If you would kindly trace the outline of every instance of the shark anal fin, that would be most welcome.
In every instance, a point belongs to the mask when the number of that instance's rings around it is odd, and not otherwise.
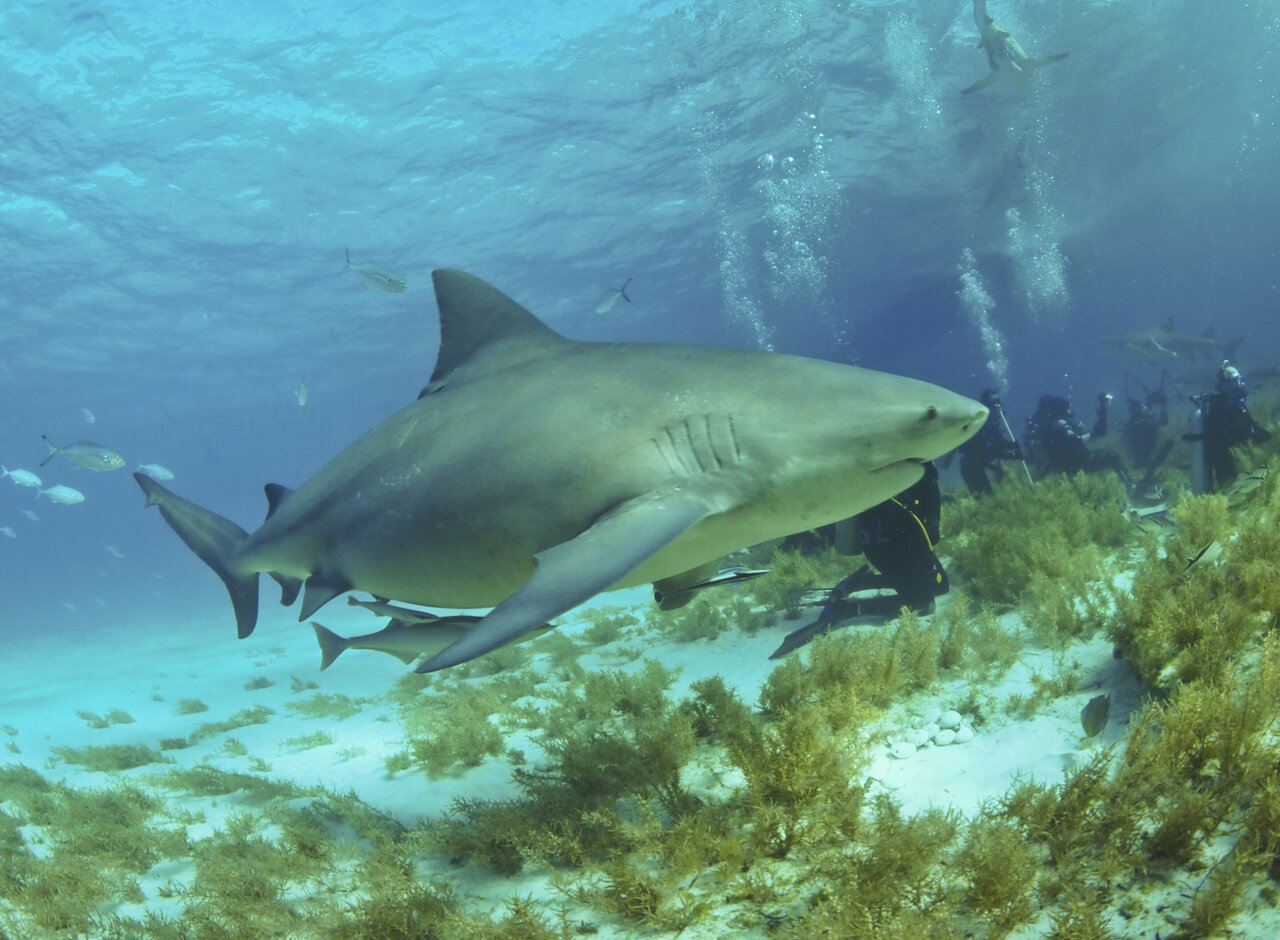
[[[307,620],[322,606],[339,595],[351,590],[352,586],[348,580],[338,572],[321,570],[307,578],[304,585],[302,606],[299,621]]]
[[[462,637],[418,667],[417,672],[432,672],[474,659],[527,633],[607,588],[715,510],[703,498],[682,494],[673,496],[641,498],[628,502],[603,516],[578,536],[536,554],[538,566],[523,586],[494,609]]]
[[[277,573],[271,573],[271,577],[280,585],[282,592],[281,601],[281,605],[287,607],[292,605],[296,599],[302,588],[303,583],[300,579],[288,577]]]

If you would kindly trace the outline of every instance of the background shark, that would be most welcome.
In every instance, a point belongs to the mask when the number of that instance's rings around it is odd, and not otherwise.
[[[1201,356],[1211,359],[1233,358],[1241,345],[1249,339],[1250,334],[1246,333],[1226,342],[1215,340],[1212,328],[1200,337],[1177,332],[1174,325],[1174,319],[1170,316],[1161,327],[1140,330],[1103,340],[1103,344],[1114,351],[1136,357],[1152,364],[1167,364],[1176,359],[1189,361]]]
[[[494,607],[493,611],[419,668],[427,672],[461,663],[513,640],[604,590],[676,578],[739,548],[845,518],[898,493],[921,477],[921,463],[950,451],[980,429],[988,411],[974,401],[921,381],[824,361],[764,352],[707,347],[579,342],[566,339],[482,280],[456,270],[433,271],[442,338],[436,368],[418,399],[358,439],[295,492],[271,484],[267,519],[254,534],[173,494],[148,476],[134,474],[148,499],[189,547],[219,574],[231,595],[241,638],[257,623],[258,572],[270,573],[282,586],[286,605],[305,587],[300,618],[306,620],[327,600],[352,589],[403,602],[450,608]]]
[[[986,0],[974,0],[973,9],[974,19],[980,33],[979,49],[985,49],[991,71],[988,75],[962,90],[962,94],[970,94],[999,81],[1025,87],[1029,82],[1035,70],[1066,58],[1070,53],[1061,53],[1040,58],[1030,57],[1009,32],[1001,28],[986,11]]]

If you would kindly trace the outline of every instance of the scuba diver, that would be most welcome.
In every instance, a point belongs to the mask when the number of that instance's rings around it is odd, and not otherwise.
[[[1125,374],[1128,417],[1120,429],[1121,440],[1132,466],[1140,467],[1151,464],[1156,454],[1160,430],[1168,425],[1167,396],[1163,387],[1168,373],[1162,372],[1160,387],[1151,391],[1135,377]],[[1145,392],[1145,400],[1129,394],[1128,383],[1131,378]]]
[[[1072,412],[1069,401],[1061,396],[1043,395],[1039,400],[1036,411],[1027,421],[1025,436],[1030,454],[1043,474],[1062,473],[1070,475],[1078,472],[1093,473],[1105,470],[1115,471],[1127,487],[1132,489],[1133,484],[1118,454],[1108,449],[1091,450],[1086,443],[1094,438],[1107,434],[1107,412],[1112,395],[1103,393],[1098,396],[1097,417],[1092,431],[1086,434],[1081,423]]]
[[[1254,421],[1246,406],[1247,390],[1245,379],[1238,369],[1223,359],[1217,378],[1215,391],[1193,396],[1191,401],[1197,406],[1191,417],[1191,431],[1183,439],[1192,442],[1192,466],[1191,471],[1193,491],[1197,493],[1210,492],[1231,482],[1238,472],[1230,448],[1248,442],[1260,443],[1270,440],[1270,433]]]
[[[827,592],[820,614],[813,622],[790,633],[770,658],[778,659],[844,620],[870,615],[893,618],[903,607],[924,615],[935,611],[935,598],[948,592],[950,582],[933,548],[940,536],[941,498],[936,465],[926,461],[922,479],[903,492],[855,516],[852,521],[859,545],[868,562]],[[895,593],[864,596],[852,595],[880,588],[890,588]]]
[[[961,476],[971,493],[976,497],[992,494],[993,488],[987,472],[994,473],[997,481],[1003,478],[1004,471],[999,461],[1006,460],[1023,460],[1022,450],[1010,432],[1007,437],[1008,425],[1002,410],[1002,401],[995,389],[988,388],[981,393],[980,400],[989,410],[993,417],[999,415],[1001,421],[987,420],[977,434],[959,447]]]

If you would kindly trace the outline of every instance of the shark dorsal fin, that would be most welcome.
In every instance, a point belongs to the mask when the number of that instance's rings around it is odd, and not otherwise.
[[[481,279],[455,269],[436,269],[432,274],[440,318],[441,340],[436,366],[431,378],[432,383],[439,382],[482,350],[515,341],[525,345],[559,344],[567,341],[520,305]]]

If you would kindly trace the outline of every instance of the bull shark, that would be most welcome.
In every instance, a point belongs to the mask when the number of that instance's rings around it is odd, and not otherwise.
[[[1237,349],[1252,335],[1247,333],[1226,342],[1216,340],[1211,329],[1203,336],[1198,337],[1176,332],[1173,317],[1169,317],[1161,327],[1142,330],[1103,340],[1103,344],[1114,351],[1133,356],[1153,364],[1163,364],[1175,359],[1192,360],[1197,356],[1203,356],[1210,359],[1233,358]]]
[[[443,269],[432,272],[442,334],[435,369],[418,399],[362,435],[295,491],[269,483],[267,519],[253,533],[172,493],[145,474],[134,474],[146,497],[185,543],[221,577],[231,597],[241,638],[257,624],[259,573],[269,573],[282,587],[286,606],[302,591],[301,621],[339,594],[354,590],[420,606],[493,609],[417,668],[426,673],[470,661],[535,629],[603,591],[653,582],[689,583],[714,560],[745,546],[847,518],[902,491],[923,476],[922,463],[950,451],[976,433],[988,415],[981,404],[926,382],[837,363],[762,351],[671,345],[581,342],[563,337],[488,283],[463,271]]]
[[[973,7],[974,19],[980,34],[978,48],[986,50],[990,73],[963,90],[961,94],[971,94],[999,81],[1022,87],[1029,85],[1034,72],[1043,67],[1068,57],[1069,53],[1061,53],[1039,58],[1029,56],[1008,31],[1001,28],[986,11],[986,0],[974,0]]]

